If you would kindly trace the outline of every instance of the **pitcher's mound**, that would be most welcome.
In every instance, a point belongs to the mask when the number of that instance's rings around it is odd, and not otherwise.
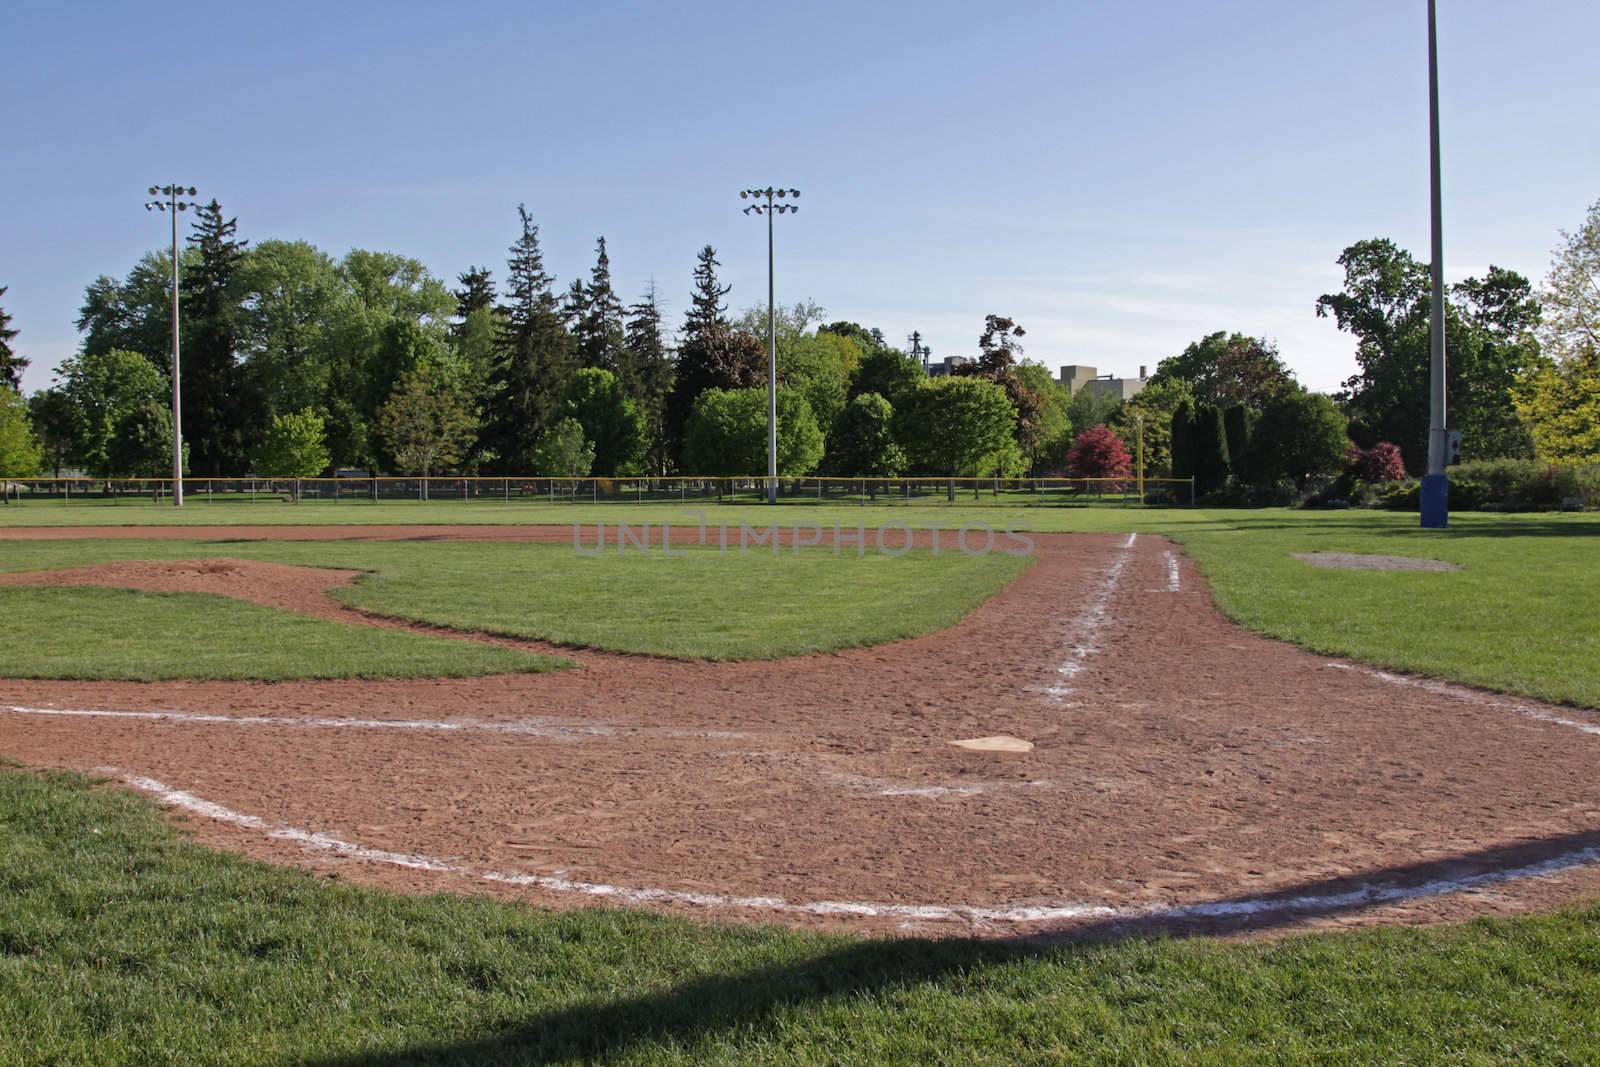
[[[986,737],[948,742],[953,746],[978,751],[1020,753],[1032,751],[1035,747],[1033,743],[1019,738],[1003,735]]]

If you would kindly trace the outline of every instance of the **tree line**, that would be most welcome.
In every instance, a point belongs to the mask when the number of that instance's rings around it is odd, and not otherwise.
[[[451,288],[413,257],[358,249],[336,259],[304,241],[243,241],[215,200],[201,207],[180,261],[186,466],[193,476],[252,474],[308,477],[345,467],[407,474],[752,475],[766,470],[766,308],[731,314],[715,250],[704,246],[691,272],[689,307],[675,330],[665,322],[654,283],[629,304],[615,291],[604,237],[587,274],[560,288],[544,263],[537,224],[520,206],[503,274],[474,265]],[[1193,477],[1201,493],[1298,494],[1338,472],[1380,446],[1413,473],[1426,456],[1429,266],[1381,238],[1351,245],[1339,258],[1346,282],[1314,306],[1356,339],[1357,372],[1332,396],[1304,390],[1269,340],[1222,330],[1161,361],[1144,390],[1124,403],[1085,389],[1074,395],[1023,352],[1024,327],[1002,314],[985,317],[971,361],[944,378],[927,378],[920,334],[904,350],[860,323],[832,321],[809,300],[778,310],[779,473],[847,476],[1121,476],[1140,454],[1147,476]],[[1447,309],[1453,425],[1463,430],[1467,458],[1533,457],[1565,463],[1600,462],[1600,369],[1597,364],[1600,203],[1579,230],[1565,235],[1544,289],[1500,267],[1451,287]],[[22,402],[15,329],[0,308],[0,472],[5,477],[76,468],[103,477],[163,476],[171,467],[169,255],[152,251],[122,277],[100,276],[87,286],[77,323],[83,341],[49,388]]]

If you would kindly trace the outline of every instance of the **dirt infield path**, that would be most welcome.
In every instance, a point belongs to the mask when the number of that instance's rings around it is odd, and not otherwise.
[[[873,648],[769,662],[716,664],[577,652],[578,671],[442,681],[241,684],[0,682],[0,756],[118,776],[184,810],[200,840],[366,882],[415,889],[489,892],[556,906],[610,900],[705,915],[936,933],[1057,934],[1201,923],[1258,928],[1437,919],[1550,906],[1600,889],[1600,715],[1389,676],[1248,634],[1222,618],[1189,561],[1159,537],[1034,535],[1038,564],[950,631]],[[55,580],[147,581],[147,587],[229,589],[228,566],[265,601],[304,611],[348,574],[210,560],[219,570],[196,578],[204,563],[111,565]],[[568,539],[570,529],[396,527],[138,529],[135,537]],[[1004,734],[1034,742],[1028,753],[973,753],[948,742]]]

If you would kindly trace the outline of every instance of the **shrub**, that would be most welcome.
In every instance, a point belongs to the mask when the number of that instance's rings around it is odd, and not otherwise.
[[[1449,472],[1449,505],[1452,510],[1542,511],[1561,508],[1566,501],[1576,499],[1585,507],[1600,507],[1600,464],[1575,467],[1555,465],[1533,460],[1500,459],[1468,462],[1451,468]],[[1377,506],[1399,510],[1416,510],[1419,505],[1419,489],[1416,481],[1404,481],[1380,487],[1375,502]]]
[[[1085,478],[1113,478],[1128,477],[1131,469],[1130,457],[1121,439],[1103,423],[1083,432],[1077,437],[1066,458],[1066,470],[1069,476]]]
[[[1369,449],[1355,449],[1345,471],[1361,483],[1374,484],[1391,482],[1405,479],[1406,473],[1400,448],[1391,442],[1379,442]]]

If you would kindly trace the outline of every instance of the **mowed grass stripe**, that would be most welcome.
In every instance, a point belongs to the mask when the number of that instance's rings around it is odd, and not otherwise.
[[[195,593],[154,593],[120,589],[0,587],[0,677],[37,679],[157,681],[177,679],[252,680],[453,677],[556,669],[568,664],[561,659],[463,641],[329,621],[214,595]]]

